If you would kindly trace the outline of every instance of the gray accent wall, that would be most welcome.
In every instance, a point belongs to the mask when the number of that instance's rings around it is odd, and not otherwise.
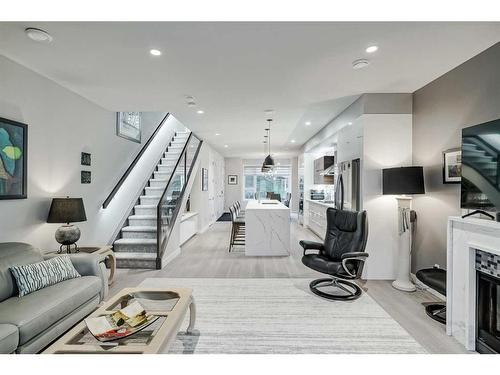
[[[500,42],[415,92],[413,98],[413,164],[424,166],[426,194],[415,198],[413,206],[418,216],[418,224],[415,245],[412,255],[412,272],[438,263],[442,268],[446,268],[447,217],[460,215],[460,184],[447,185],[442,183],[442,152],[448,148],[461,147],[461,128],[500,118]]]

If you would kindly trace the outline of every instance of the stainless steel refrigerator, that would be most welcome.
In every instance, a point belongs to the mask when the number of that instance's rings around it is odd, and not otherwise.
[[[344,162],[338,164],[338,169],[335,187],[335,197],[334,202],[337,209],[353,211],[360,211],[360,158]]]

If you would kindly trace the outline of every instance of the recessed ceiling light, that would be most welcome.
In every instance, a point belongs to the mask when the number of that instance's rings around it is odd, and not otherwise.
[[[366,59],[360,59],[353,61],[352,65],[353,69],[357,70],[360,69],[367,67],[370,63],[370,61]]]
[[[348,126],[352,125],[352,122],[348,122],[347,124]]]
[[[378,50],[378,46],[374,45],[367,47],[366,50],[367,53],[373,53],[377,51]]]
[[[37,42],[48,43],[50,43],[53,39],[53,38],[50,34],[43,30],[35,28],[27,28],[26,27],[25,32],[29,38]]]
[[[305,124],[307,126],[311,125],[311,121],[306,121]]]
[[[200,114],[204,114],[204,111],[202,110],[197,110],[197,113]]]
[[[151,55],[156,56],[160,56],[162,54],[160,50],[156,49],[151,49],[150,52]]]
[[[291,143],[295,143],[296,142],[293,138],[291,141]]]
[[[224,144],[224,148],[228,148],[228,147],[227,143],[225,146]]]
[[[215,136],[220,136],[220,133],[215,133]]]

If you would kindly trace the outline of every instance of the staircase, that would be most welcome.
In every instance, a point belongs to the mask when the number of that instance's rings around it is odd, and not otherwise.
[[[473,168],[475,170],[480,174],[491,184],[497,189],[499,188],[497,178],[498,156],[488,149],[488,147],[484,146],[473,138],[464,138],[463,145],[462,144],[463,159],[468,160],[469,167]]]
[[[142,268],[155,269],[157,256],[157,206],[176,164],[189,137],[190,132],[177,132],[170,143],[138,201],[133,210],[133,212],[128,218],[125,225],[121,230],[121,238],[116,240],[113,245],[118,268]]]

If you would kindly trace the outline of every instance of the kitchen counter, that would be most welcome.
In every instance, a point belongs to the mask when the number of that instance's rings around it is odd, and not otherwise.
[[[250,200],[245,207],[245,256],[288,256],[290,247],[290,209],[280,202],[276,200],[263,200],[259,202],[256,200]]]
[[[327,207],[334,207],[334,203],[326,203],[321,201],[308,199],[304,199],[307,201],[311,203],[316,204]]]

